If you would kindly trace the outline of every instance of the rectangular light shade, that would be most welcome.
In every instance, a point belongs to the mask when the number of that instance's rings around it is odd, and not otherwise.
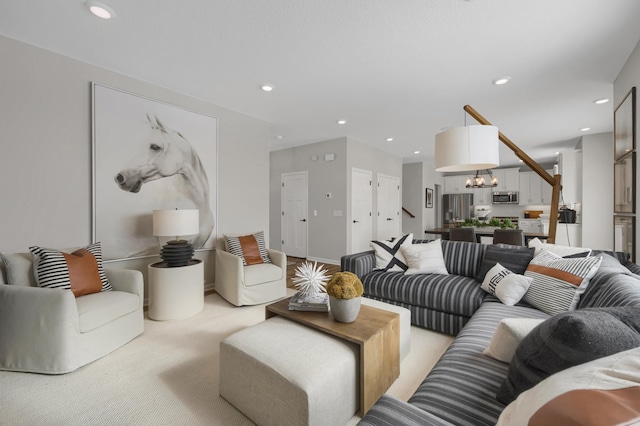
[[[435,163],[436,171],[444,172],[465,171],[495,168],[499,165],[499,143],[497,127],[485,125],[468,126],[452,128],[436,134],[435,139]]]
[[[199,233],[199,209],[176,209],[172,210],[153,210],[153,236],[168,236],[175,237],[189,235],[194,235]]]

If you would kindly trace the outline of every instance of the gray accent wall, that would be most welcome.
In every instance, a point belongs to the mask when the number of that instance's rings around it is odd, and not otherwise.
[[[381,173],[402,178],[402,159],[346,137],[270,152],[270,246],[277,249],[281,247],[281,174],[307,171],[309,180],[308,185],[308,241],[307,258],[327,263],[339,264],[341,257],[349,251],[351,243],[351,170],[355,168],[372,171],[375,185],[376,174]],[[334,154],[334,161],[325,161],[326,154]],[[373,194],[374,215],[377,203],[375,188]],[[334,216],[335,211],[341,212],[341,216]],[[332,193],[331,199],[326,197],[326,193]],[[315,209],[318,213],[317,217],[313,215]]]
[[[54,248],[83,247],[91,242],[92,221],[91,146],[91,81],[205,114],[218,117],[218,210],[216,220],[218,237],[225,233],[240,233],[264,230],[268,242],[269,230],[269,124],[251,117],[80,61],[0,36],[0,51],[3,55],[0,70],[0,181],[2,201],[0,205],[0,252],[25,252],[31,244]],[[160,259],[158,257],[109,263],[111,267],[140,269],[146,275],[147,265]],[[213,250],[196,253],[206,263],[205,283],[214,282]]]

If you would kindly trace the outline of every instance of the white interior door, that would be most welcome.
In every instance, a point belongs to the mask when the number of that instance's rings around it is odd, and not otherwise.
[[[350,253],[357,253],[370,250],[370,242],[373,238],[373,221],[372,172],[353,168],[352,173],[351,202],[351,249]]]
[[[397,238],[401,235],[400,212],[401,208],[400,199],[400,178],[396,177],[379,174],[377,176],[377,204],[378,208],[377,217],[377,240],[387,240],[393,237]]]
[[[282,251],[289,256],[307,258],[308,209],[308,172],[302,172],[282,174],[281,179],[281,235]]]

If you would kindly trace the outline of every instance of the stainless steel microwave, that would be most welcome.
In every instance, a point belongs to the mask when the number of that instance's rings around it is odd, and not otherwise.
[[[519,192],[492,192],[492,204],[519,204]]]

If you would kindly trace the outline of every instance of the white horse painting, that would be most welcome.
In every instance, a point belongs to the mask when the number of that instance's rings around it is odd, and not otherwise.
[[[147,113],[147,119],[151,127],[151,131],[144,141],[144,148],[127,164],[131,164],[115,174],[114,179],[119,188],[130,193],[137,193],[141,191],[144,184],[171,177],[173,181],[173,187],[178,195],[171,197],[175,199],[184,198],[199,210],[200,224],[200,232],[192,241],[193,247],[197,249],[203,247],[212,234],[214,226],[214,218],[210,203],[209,180],[198,154],[189,142],[178,132],[168,128],[155,116],[151,117]],[[137,254],[142,255],[157,251],[158,247],[157,243]],[[158,207],[150,205],[150,210]]]

